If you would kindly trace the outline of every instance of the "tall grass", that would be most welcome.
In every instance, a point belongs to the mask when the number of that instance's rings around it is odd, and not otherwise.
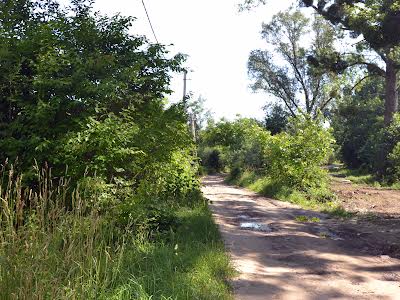
[[[46,169],[36,172],[37,182],[33,188],[24,187],[23,177],[15,173],[13,167],[3,165],[0,176],[0,299],[177,299],[230,299],[230,292],[226,281],[232,273],[221,239],[207,206],[200,202],[194,207],[177,209],[176,216],[180,227],[168,232],[150,234],[145,230],[132,232],[119,226],[109,213],[101,213],[92,197],[86,199],[86,191],[79,188],[71,191],[68,181],[61,178],[55,181],[51,179],[51,172]]]
[[[95,298],[102,294],[118,278],[118,270],[124,254],[125,245],[127,241],[116,232],[116,228],[107,220],[99,214],[95,206],[90,206],[81,196],[79,190],[70,191],[68,187],[68,181],[61,178],[54,184],[49,170],[37,171],[37,186],[33,189],[23,187],[23,176],[14,173],[13,167],[8,168],[4,165],[1,171],[2,184],[0,186],[0,227],[0,289],[2,299],[70,299]]]

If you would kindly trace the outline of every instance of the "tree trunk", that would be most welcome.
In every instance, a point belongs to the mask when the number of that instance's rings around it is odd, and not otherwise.
[[[385,108],[384,119],[385,126],[388,126],[392,122],[394,113],[398,112],[398,106],[397,75],[397,71],[394,60],[388,59],[386,66],[386,74],[385,78],[386,82]]]

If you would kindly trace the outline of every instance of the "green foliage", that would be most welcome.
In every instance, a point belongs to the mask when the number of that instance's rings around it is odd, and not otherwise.
[[[398,142],[392,151],[389,156],[389,160],[392,166],[393,166],[392,171],[391,169],[395,181],[399,181],[400,179],[400,142]]]
[[[397,115],[393,115],[393,120],[390,126],[385,126],[384,121],[382,116],[384,100],[383,98],[384,90],[382,81],[376,80],[366,80],[363,85],[353,93],[344,97],[337,107],[332,119],[332,126],[334,130],[334,134],[340,149],[340,157],[347,166],[353,169],[361,169],[370,173],[384,184],[391,184],[398,180],[396,170],[399,162],[395,158],[396,154],[392,153],[396,145],[400,140],[400,121]]]
[[[301,2],[309,7],[313,7],[315,11],[342,31],[347,31],[351,39],[357,39],[362,35],[362,39],[356,42],[356,47],[351,46],[342,53],[333,51],[328,55],[317,55],[310,60],[314,65],[337,72],[341,72],[346,69],[356,66],[364,68],[371,75],[384,77],[386,82],[384,119],[385,125],[389,125],[392,121],[393,115],[398,111],[398,74],[400,70],[399,64],[400,58],[400,27],[399,4],[397,0],[352,0],[348,1],[302,0]],[[370,54],[375,51],[376,56]],[[379,63],[377,57],[382,59]],[[387,68],[381,68],[383,64]]]
[[[26,173],[36,160],[42,166],[46,161],[52,168],[55,176],[63,174],[67,163],[72,173],[78,173],[88,166],[98,172],[98,176],[113,177],[124,161],[126,168],[134,164],[132,160],[142,160],[147,153],[143,153],[128,141],[131,136],[146,133],[141,128],[158,121],[167,128],[176,125],[177,121],[173,120],[179,113],[165,112],[161,100],[164,94],[169,92],[170,71],[179,70],[183,57],[179,55],[167,60],[167,51],[163,46],[149,44],[145,38],[128,34],[134,19],[120,16],[106,17],[91,13],[91,1],[73,1],[69,9],[62,9],[54,1],[36,1],[23,0],[2,2],[0,12],[0,74],[0,136],[0,159],[14,161],[17,157],[22,171]],[[135,141],[149,143],[151,139],[164,138],[161,133],[149,137],[148,141]],[[171,117],[170,122],[166,121],[167,114]],[[159,120],[151,120],[159,114]],[[154,131],[164,127],[153,127]]]
[[[322,186],[326,184],[326,172],[321,169],[321,166],[326,163],[329,156],[332,150],[332,145],[334,141],[331,136],[330,132],[322,127],[322,120],[316,122],[306,117],[299,117],[292,120],[289,131],[280,134],[273,137],[272,141],[267,153],[267,157],[269,158],[268,175],[272,177],[277,184],[291,187],[301,190],[307,190],[314,187]]]
[[[340,157],[346,165],[352,168],[363,168],[372,171],[377,169],[376,163],[380,146],[381,135],[384,125],[382,116],[383,112],[384,101],[383,97],[384,91],[382,80],[370,80],[364,81],[364,84],[352,93],[346,93],[345,97],[341,99],[334,111],[332,122],[333,132],[339,148]]]
[[[214,173],[219,173],[225,170],[225,163],[222,158],[222,150],[219,149],[219,147],[201,147],[198,154],[204,168],[206,169],[207,173],[213,174]]]
[[[328,52],[334,48],[335,32],[322,18],[316,17],[311,19],[307,17],[299,10],[289,10],[275,15],[270,23],[263,24],[262,35],[267,43],[267,48],[263,50],[253,50],[249,56],[248,71],[253,80],[252,89],[264,91],[272,95],[281,102],[289,113],[294,116],[304,113],[316,117],[320,112],[328,109],[333,101],[338,95],[338,79],[336,75],[327,71],[321,72],[308,63],[307,56]],[[305,43],[305,35],[311,42]]]
[[[273,135],[277,134],[285,130],[288,124],[290,113],[282,106],[276,103],[272,103],[274,104],[264,106],[265,117],[264,121],[264,125],[267,130],[271,132],[272,136]]]
[[[216,124],[210,124],[210,126],[206,128],[202,134],[203,145],[207,147],[217,147],[220,153],[219,156],[226,165],[228,167],[232,170],[236,167],[255,169],[261,169],[265,167],[266,163],[263,154],[265,148],[268,142],[271,137],[269,132],[263,129],[263,127],[255,120],[243,118],[232,122],[224,120]]]
[[[171,56],[163,45],[149,43],[144,37],[130,35],[133,19],[117,16],[108,17],[92,12],[93,1],[75,0],[64,10],[53,0],[20,0],[0,2],[0,161],[16,161],[16,171],[5,163],[0,171],[0,285],[1,299],[231,299],[226,279],[233,274],[218,232],[199,189],[198,162],[193,142],[187,127],[187,115],[183,104],[168,105],[165,96],[170,94],[169,85],[172,72],[181,70],[184,55]],[[201,116],[200,106],[192,106],[192,111]]]
[[[146,211],[147,215],[153,214],[153,218],[146,219],[149,226],[142,226],[140,230],[132,231],[131,227],[121,228],[111,211],[102,212],[97,205],[100,201],[86,198],[86,190],[82,187],[70,194],[68,182],[51,180],[48,169],[38,173],[37,191],[23,188],[22,179],[12,168],[3,168],[0,173],[0,227],[0,281],[1,299],[141,299],[145,300],[156,299],[231,299],[231,293],[225,281],[234,274],[216,226],[213,222],[210,212],[202,199],[193,202],[192,207],[177,207],[173,210],[169,207],[169,216],[175,225],[160,223],[159,216],[163,208],[155,206]],[[72,204],[67,210],[64,205],[66,201]],[[159,226],[164,226],[164,231],[160,233]]]
[[[171,56],[163,45],[151,44],[143,37],[129,34],[134,19],[120,16],[106,17],[92,12],[92,1],[72,1],[70,7],[64,9],[52,1],[36,1],[23,0],[0,3],[0,109],[0,160],[17,161],[18,170],[24,174],[25,183],[34,186],[35,176],[31,166],[36,162],[40,166],[49,165],[54,177],[67,176],[73,186],[85,187],[85,197],[101,202],[102,210],[115,209],[120,213],[119,219],[125,224],[131,223],[138,219],[136,206],[142,203],[150,218],[156,218],[158,223],[170,222],[168,210],[154,211],[153,206],[170,206],[169,202],[183,203],[190,202],[199,189],[197,174],[197,160],[194,156],[194,146],[187,129],[187,118],[183,105],[179,104],[167,106],[165,95],[169,93],[170,72],[181,70],[182,55]],[[141,222],[146,221],[146,214],[141,214]],[[133,202],[135,210],[128,211]]]
[[[274,182],[270,184],[278,189],[285,187],[294,190],[311,193],[322,201],[332,195],[328,192],[319,193],[327,189],[327,172],[320,167],[326,163],[332,150],[333,139],[329,130],[324,128],[322,119],[314,120],[309,117],[299,116],[290,120],[287,131],[273,136],[253,120],[245,119],[239,119],[232,122],[224,121],[209,126],[203,133],[203,141],[209,147],[219,147],[220,156],[224,157],[230,172],[230,181],[241,177],[244,185],[248,185],[255,181],[253,176],[267,177]],[[247,170],[251,171],[251,176],[248,180],[244,178]]]

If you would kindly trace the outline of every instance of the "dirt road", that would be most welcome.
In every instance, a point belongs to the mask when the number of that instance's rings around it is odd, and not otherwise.
[[[305,210],[293,205],[259,196],[247,190],[225,185],[221,176],[210,176],[203,179],[203,192],[210,201],[211,207],[235,266],[240,275],[233,281],[236,299],[242,300],[275,299],[295,300],[311,299],[400,299],[400,261],[389,252],[385,253],[385,241],[379,241],[379,233],[365,232],[365,227],[332,219],[323,214]],[[305,219],[311,222],[300,222]]]

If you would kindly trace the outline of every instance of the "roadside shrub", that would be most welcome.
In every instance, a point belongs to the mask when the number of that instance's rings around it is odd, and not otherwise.
[[[260,123],[255,120],[246,118],[242,118],[231,122],[224,120],[216,124],[212,124],[202,132],[202,142],[200,149],[218,149],[218,160],[232,172],[235,169],[244,169],[260,170],[266,168],[265,149],[271,136],[270,132],[265,130]],[[203,159],[203,164],[207,163],[207,159]]]
[[[284,190],[290,192],[296,191],[303,192],[308,192],[322,201],[326,201],[331,195],[327,186],[327,172],[321,168],[328,160],[333,151],[334,140],[329,129],[323,127],[324,121],[321,117],[315,120],[307,116],[299,116],[290,120],[285,131],[272,136],[270,132],[266,130],[255,121],[250,119],[239,119],[232,122],[222,121],[207,128],[203,135],[203,143],[218,149],[222,149],[228,167],[230,172],[228,181],[241,185],[248,186],[253,182],[257,181],[257,190],[267,193],[271,196],[270,192],[288,194]],[[258,180],[261,178],[268,178],[268,180]]]
[[[326,171],[322,170],[321,166],[326,163],[332,151],[332,145],[334,141],[330,132],[328,129],[323,128],[321,120],[314,121],[307,117],[299,117],[291,120],[290,126],[289,130],[273,137],[267,150],[268,164],[268,174],[277,184],[305,191],[311,188],[316,187],[325,186],[327,179]]]
[[[390,171],[392,181],[399,181],[400,179],[400,142],[398,142],[392,151],[389,155],[389,161],[391,166],[389,168],[389,173]]]

